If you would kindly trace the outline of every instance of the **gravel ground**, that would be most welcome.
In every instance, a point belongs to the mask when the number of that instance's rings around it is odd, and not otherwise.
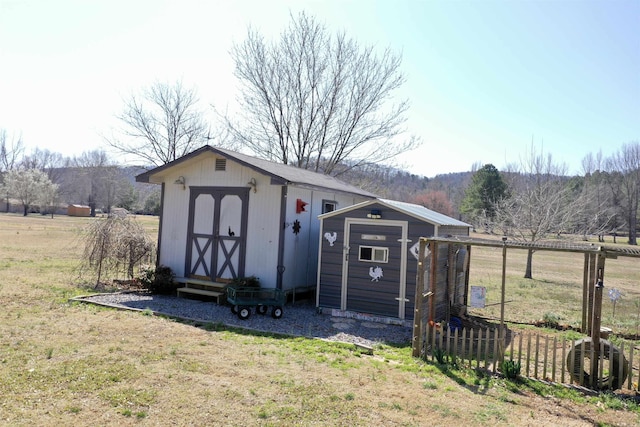
[[[139,310],[151,310],[156,313],[206,323],[218,323],[255,330],[301,336],[313,337],[327,340],[351,343],[373,347],[380,343],[411,345],[412,331],[410,327],[394,325],[342,317],[336,317],[326,314],[319,314],[313,305],[304,302],[283,306],[283,316],[279,319],[272,318],[270,309],[266,315],[259,315],[253,309],[249,319],[242,320],[232,313],[230,307],[192,299],[135,292],[124,292],[89,296],[78,298],[80,301],[126,309]]]

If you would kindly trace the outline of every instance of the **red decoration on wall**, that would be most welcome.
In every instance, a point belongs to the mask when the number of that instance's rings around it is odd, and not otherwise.
[[[309,204],[300,199],[297,199],[296,202],[296,213],[298,214],[302,212],[306,212],[305,206],[306,206]]]

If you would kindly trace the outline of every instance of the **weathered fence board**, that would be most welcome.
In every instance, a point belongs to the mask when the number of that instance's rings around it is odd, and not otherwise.
[[[579,384],[595,389],[620,389],[637,390],[640,367],[634,357],[636,348],[632,342],[621,342],[615,345],[603,339],[597,349],[586,339],[571,341],[536,333],[506,331],[499,328],[467,327],[451,329],[445,323],[438,327],[429,325],[425,331],[423,357],[427,360],[436,361],[436,351],[447,361],[455,360],[462,366],[490,371],[494,373],[500,372],[503,360],[516,361],[521,367],[521,376],[568,384]],[[594,378],[592,372],[598,373]]]

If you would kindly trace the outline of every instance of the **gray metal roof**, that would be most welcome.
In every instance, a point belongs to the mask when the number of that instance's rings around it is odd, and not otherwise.
[[[381,203],[394,208],[399,211],[402,211],[417,218],[422,219],[430,223],[442,226],[451,226],[472,227],[471,225],[463,222],[456,219],[432,210],[420,205],[392,200],[384,199],[378,199]]]
[[[205,145],[199,149],[165,165],[153,169],[137,176],[135,181],[142,182],[150,182],[150,177],[204,153],[213,153],[234,161],[271,177],[274,182],[283,184],[307,187],[358,195],[367,197],[376,198],[375,194],[346,183],[330,176],[284,164],[280,164],[226,149]]]
[[[439,226],[449,226],[472,227],[471,225],[455,219],[448,216],[431,210],[423,206],[409,203],[386,199],[374,199],[376,200],[366,201],[318,216],[321,219],[364,207],[377,203],[381,204],[387,207],[414,217],[420,220]]]

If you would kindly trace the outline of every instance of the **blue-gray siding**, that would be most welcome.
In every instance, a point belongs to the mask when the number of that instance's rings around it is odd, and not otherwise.
[[[400,227],[380,226],[375,224],[353,224],[350,245],[346,308],[351,311],[394,317],[398,317],[398,298],[401,261],[400,245]],[[375,203],[368,206],[350,210],[338,215],[325,217],[322,226],[323,234],[335,232],[337,237],[332,246],[329,241],[322,236],[318,303],[319,307],[340,309],[342,292],[343,250],[345,240],[344,228],[346,219],[366,219],[372,210],[379,210],[382,220],[405,221],[408,225],[408,236],[407,251],[421,238],[434,236],[436,226],[409,214]],[[385,275],[377,282],[372,282],[369,273],[369,267],[375,267],[376,263],[366,263],[358,262],[358,248],[359,244],[390,247],[390,258],[388,263],[381,265]],[[417,273],[417,259],[408,252],[406,270],[406,291],[405,319],[413,319]],[[438,230],[438,235],[468,235],[468,227],[444,226]],[[362,241],[358,240],[361,234],[386,235],[390,236],[383,242]],[[447,292],[438,292],[438,307],[443,308],[447,303]],[[453,299],[459,301],[462,295],[458,293]]]

